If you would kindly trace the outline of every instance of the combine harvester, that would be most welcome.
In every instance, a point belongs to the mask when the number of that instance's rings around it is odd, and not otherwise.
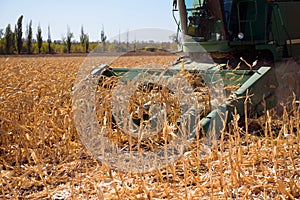
[[[300,1],[274,0],[178,0],[173,0],[173,14],[179,16],[180,20],[176,20],[179,30],[183,35],[183,50],[186,54],[185,61],[174,65],[167,72],[163,69],[138,69],[116,68],[112,69],[107,66],[103,66],[93,72],[96,75],[109,76],[122,76],[126,74],[126,78],[131,80],[145,72],[153,74],[164,72],[165,77],[184,70],[194,75],[198,74],[212,90],[221,90],[216,87],[228,88],[231,86],[238,87],[231,95],[221,93],[223,101],[219,99],[216,105],[207,116],[201,119],[201,127],[207,132],[212,119],[219,117],[228,122],[232,119],[233,112],[237,112],[241,117],[246,114],[260,116],[268,109],[272,108],[292,96],[292,91],[299,96],[300,66],[297,62],[300,54],[300,26],[296,24],[297,17],[300,17]],[[208,55],[214,62],[207,63],[203,62]],[[245,100],[250,97],[248,105],[244,106]],[[220,109],[222,114],[227,116],[220,116]],[[216,83],[221,78],[222,82]],[[139,123],[141,119],[134,121]]]
[[[138,142],[173,128],[172,136],[177,137],[175,145],[184,143],[193,138],[199,138],[201,134],[218,138],[225,124],[229,123],[235,114],[246,118],[252,116],[261,116],[269,109],[278,106],[280,102],[286,103],[293,93],[299,98],[300,65],[298,63],[300,52],[300,27],[296,21],[300,15],[300,1],[276,0],[173,0],[173,14],[178,27],[178,33],[182,32],[182,49],[185,56],[179,61],[168,69],[147,69],[111,68],[106,65],[93,70],[92,74],[97,80],[103,91],[99,101],[100,113],[100,125],[105,127],[110,123],[114,130],[119,129],[118,133],[124,133],[136,138]],[[96,146],[106,145],[100,137],[98,144],[89,134],[81,137],[87,146],[96,148],[89,148],[98,159],[109,163],[113,166],[121,166],[132,167],[143,164],[143,159],[156,160],[159,156],[166,158],[167,162],[171,161],[172,153],[164,153],[169,151],[174,153],[174,146],[166,149],[159,150],[149,156],[143,155],[129,166],[126,160],[132,160],[140,155],[128,153],[135,147],[131,147],[124,153],[111,147],[104,150],[97,150]],[[148,166],[136,167],[135,170],[149,169],[164,164],[152,162]],[[205,90],[208,94],[209,104],[201,104]],[[109,159],[118,155],[124,160],[114,161]],[[113,97],[107,99],[108,92]],[[84,120],[89,121],[88,117],[76,121]],[[125,144],[119,148],[127,149]],[[117,84],[112,80],[119,80]],[[130,88],[130,92],[124,92]],[[157,143],[164,143],[157,140]],[[82,132],[86,131],[82,127]]]

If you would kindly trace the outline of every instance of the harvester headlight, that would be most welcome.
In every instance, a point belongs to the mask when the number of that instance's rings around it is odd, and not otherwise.
[[[244,34],[241,32],[239,34],[238,32],[238,37],[241,41],[244,37]]]

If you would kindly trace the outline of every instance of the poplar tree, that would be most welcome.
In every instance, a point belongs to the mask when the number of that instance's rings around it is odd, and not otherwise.
[[[50,29],[50,25],[48,25],[48,37],[47,41],[48,45],[48,52],[50,55],[51,51],[51,42],[52,44],[51,38]]]
[[[89,51],[89,38],[88,34],[85,34],[84,36],[85,48],[85,52],[88,53]]]
[[[85,35],[83,26],[82,24],[81,29],[80,42],[82,46],[84,46],[85,40]]]
[[[43,43],[42,36],[42,30],[40,25],[39,23],[37,30],[37,35],[36,33],[37,40],[38,52],[40,55],[41,51],[42,43]]]
[[[16,33],[15,33],[16,35],[17,51],[19,55],[21,53],[23,44],[22,37],[23,32],[22,31],[22,25],[23,15],[22,15],[18,18],[17,22]]]
[[[13,45],[14,45],[13,43],[14,39],[13,41],[13,35],[14,35],[11,29],[11,28],[10,24],[8,24],[5,30],[4,38],[5,46],[5,52],[6,54],[10,54],[12,53]]]
[[[27,33],[28,33],[27,36],[26,45],[27,43],[27,53],[30,54],[31,54],[32,50],[32,22],[30,19],[30,24],[29,22]]]
[[[105,51],[106,42],[107,36],[106,36],[104,31],[104,27],[102,27],[101,34],[101,42],[103,46],[101,47],[103,47],[103,51]]]
[[[3,33],[3,29],[0,29],[0,39],[2,39]]]
[[[66,41],[67,45],[67,52],[70,53],[71,52],[71,48],[72,42],[71,41],[73,37],[73,33],[71,32],[69,26],[67,32],[67,37]]]

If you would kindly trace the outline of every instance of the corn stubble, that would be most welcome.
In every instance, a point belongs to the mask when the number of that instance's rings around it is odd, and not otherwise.
[[[276,119],[272,111],[268,111],[265,116],[258,119],[247,119],[247,130],[238,126],[240,118],[237,114],[228,129],[221,133],[221,140],[215,142],[209,147],[204,147],[201,139],[196,140],[183,157],[165,168],[144,174],[124,173],[113,170],[93,159],[83,146],[77,135],[76,130],[72,117],[72,89],[78,68],[83,61],[84,57],[0,57],[0,64],[1,75],[0,84],[0,176],[1,180],[0,199],[17,199],[21,198],[42,199],[208,199],[295,199],[300,198],[300,126],[299,122],[300,108],[298,100],[292,101],[292,108],[290,112],[284,112],[280,119]],[[163,57],[160,62],[168,63],[175,58]],[[125,58],[123,62],[129,62]],[[100,124],[104,122],[99,119]]]

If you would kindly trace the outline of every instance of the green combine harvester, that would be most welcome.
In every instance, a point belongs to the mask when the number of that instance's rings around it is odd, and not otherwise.
[[[279,107],[280,103],[291,103],[290,98],[300,98],[300,66],[299,62],[300,48],[300,27],[296,22],[300,14],[300,1],[266,0],[173,0],[173,14],[178,27],[178,37],[182,42],[182,58],[169,67],[130,68],[112,68],[106,65],[91,69],[93,58],[79,71],[74,88],[73,99],[74,118],[78,132],[83,143],[96,159],[122,171],[145,172],[164,167],[181,156],[197,142],[205,147],[211,145],[213,140],[219,139],[222,132],[235,116],[239,116],[240,120],[265,115],[268,109]]]
[[[173,0],[173,14],[178,27],[178,32],[182,35],[182,49],[185,54],[184,58],[169,69],[136,69],[116,68],[112,69],[107,66],[102,66],[92,72],[94,76],[109,77],[115,76],[120,77],[123,82],[141,77],[144,72],[152,76],[163,77],[171,77],[175,74],[184,71],[191,74],[195,78],[198,74],[210,89],[211,95],[210,101],[214,101],[217,96],[222,98],[211,104],[210,112],[197,121],[197,107],[193,106],[185,110],[180,105],[181,115],[176,119],[181,131],[188,131],[191,137],[195,137],[195,133],[201,129],[205,132],[213,131],[217,134],[223,128],[223,124],[230,122],[234,113],[247,117],[251,115],[260,116],[264,114],[266,110],[272,108],[288,98],[294,91],[299,98],[298,84],[300,68],[298,61],[300,53],[300,26],[295,22],[300,15],[300,1],[276,0]],[[144,110],[143,114],[132,118],[132,122],[136,127],[136,132],[142,125],[142,121],[150,121],[157,126],[158,119],[150,119],[149,112],[151,104],[144,105],[140,105]],[[152,80],[138,85],[148,89],[148,93],[152,92],[148,85],[156,85],[156,89],[165,85],[158,80]],[[125,122],[117,119],[117,112],[112,112],[112,122],[121,129]],[[182,125],[182,115],[190,119]],[[222,90],[222,94],[212,95],[215,91]],[[227,91],[231,86],[236,87],[234,91]],[[127,113],[133,117],[134,113]],[[208,56],[210,61],[205,61]]]

